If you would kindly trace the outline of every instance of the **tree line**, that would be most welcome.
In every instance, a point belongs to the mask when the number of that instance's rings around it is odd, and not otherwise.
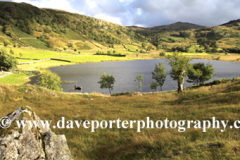
[[[174,55],[168,55],[167,58],[168,64],[172,67],[170,73],[171,78],[173,78],[173,80],[177,81],[178,91],[178,92],[182,92],[184,89],[183,85],[185,77],[187,76],[188,78],[187,82],[192,83],[195,85],[201,84],[209,80],[213,77],[214,72],[213,65],[209,64],[205,65],[204,63],[199,63],[191,64],[189,63],[191,59],[184,56],[180,53],[176,52],[172,54]],[[159,62],[158,66],[156,63],[154,71],[152,73],[152,78],[154,81],[150,84],[150,88],[155,90],[158,91],[158,87],[160,87],[162,92],[162,87],[165,81],[167,74],[166,75],[166,70],[163,64],[163,63]],[[113,76],[109,76],[108,74],[104,73],[100,78],[99,84],[101,89],[109,89],[109,93],[111,94],[111,90],[113,90],[115,79]],[[142,90],[142,82],[144,79],[142,74],[140,71],[140,74],[135,77],[135,81],[138,82],[138,87],[141,92]]]
[[[182,92],[184,89],[183,85],[186,75],[188,78],[187,82],[192,83],[195,85],[201,84],[209,80],[213,77],[214,71],[213,66],[210,64],[205,65],[204,63],[199,63],[191,64],[189,63],[191,59],[184,56],[180,52],[176,52],[171,55],[167,55],[167,61],[171,68],[170,75],[173,80],[177,81],[178,92]],[[50,89],[60,91],[61,89],[61,81],[59,77],[55,74],[50,72],[44,72],[39,76],[38,83],[40,86],[44,86]],[[167,75],[166,70],[163,63],[159,62],[159,64],[155,64],[154,72],[152,70],[152,78],[154,81],[150,84],[150,88],[158,91],[158,87],[162,88],[164,84]],[[0,68],[6,70],[13,69],[17,67],[17,59],[13,55],[14,53],[11,49],[9,54],[6,49],[0,49]],[[108,89],[110,94],[113,89],[115,81],[114,77],[104,73],[100,78],[99,84],[101,89]],[[135,77],[135,81],[138,82],[138,87],[141,92],[142,90],[142,86],[143,76],[141,72],[140,74]]]

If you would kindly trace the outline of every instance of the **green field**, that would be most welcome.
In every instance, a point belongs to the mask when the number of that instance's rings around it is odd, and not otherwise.
[[[21,43],[22,41],[23,43],[31,46],[35,48],[44,49],[49,49],[49,47],[47,47],[47,44],[37,39],[21,39]]]
[[[72,55],[74,54],[67,53],[63,53],[57,52],[46,50],[30,49],[18,48],[9,48],[8,46],[7,50],[10,51],[10,49],[12,49],[14,51],[14,55],[15,57],[31,59],[33,60],[36,59],[43,59],[59,57],[64,56]],[[22,57],[20,57],[19,53],[22,53]]]
[[[27,75],[28,73],[21,72],[23,73],[16,74],[12,74],[2,78],[0,78],[0,84],[14,84],[21,85],[28,82],[29,81],[28,77],[30,76]]]
[[[185,56],[208,56],[213,55],[215,54],[203,53],[181,53]],[[170,55],[174,53],[172,52],[166,52],[167,56],[169,54]]]
[[[126,46],[130,51],[135,52],[138,48],[138,51],[140,47],[135,45],[126,45]]]
[[[18,69],[20,70],[27,71],[37,71],[45,69],[52,67],[66,65],[76,64],[74,63],[72,63],[60,61],[48,60],[49,61],[44,61],[36,63],[32,63],[23,65],[18,65]]]
[[[118,57],[114,56],[100,55],[85,55],[83,56],[78,56],[72,57],[62,58],[62,60],[67,60],[73,62],[83,63],[90,62],[95,62],[110,61],[118,61],[131,60],[135,60],[139,58],[129,57]]]

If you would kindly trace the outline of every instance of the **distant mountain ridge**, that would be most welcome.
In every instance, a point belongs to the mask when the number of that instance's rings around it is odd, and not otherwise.
[[[169,31],[183,31],[187,30],[196,29],[204,28],[206,26],[202,26],[186,22],[177,22],[169,25],[165,25],[152,27],[147,28],[134,26],[128,26],[129,29],[130,27],[130,29],[139,33],[141,33],[145,35],[149,35],[149,34],[162,32]]]
[[[177,22],[169,25],[165,25],[161,26],[151,27],[151,29],[162,30],[175,31],[179,31],[193,29],[197,29],[205,27],[206,26],[201,26],[199,25],[186,22]]]
[[[227,27],[235,26],[239,26],[240,22],[240,19],[236,19],[238,20],[232,20],[228,22],[221,25],[219,26],[229,26]]]

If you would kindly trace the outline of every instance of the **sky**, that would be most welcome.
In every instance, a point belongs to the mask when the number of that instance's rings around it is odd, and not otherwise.
[[[4,1],[23,2],[31,4],[40,8],[47,8],[58,9],[81,14],[101,19],[126,26],[132,26],[151,27],[171,24],[179,21],[192,23],[204,26],[213,26],[220,25],[227,22],[231,20],[235,20],[240,18],[240,0],[0,0],[0,1]]]

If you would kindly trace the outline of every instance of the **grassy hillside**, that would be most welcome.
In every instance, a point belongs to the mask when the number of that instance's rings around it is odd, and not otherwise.
[[[141,34],[145,36],[149,39],[149,42],[159,49],[163,49],[166,51],[197,52],[202,53],[204,52],[211,53],[223,53],[227,52],[232,53],[240,53],[240,40],[239,42],[240,34],[240,20],[234,20],[220,26],[210,27],[205,27],[192,24],[188,23],[182,23],[180,22],[169,25],[149,28],[133,27],[128,27],[137,33]]]
[[[240,154],[239,129],[230,129],[229,127],[234,121],[239,119],[240,103],[240,81],[236,81],[224,84],[213,87],[204,87],[179,94],[172,92],[164,92],[156,94],[148,94],[141,96],[133,96],[129,95],[112,97],[97,95],[82,95],[58,93],[34,86],[24,86],[0,85],[0,108],[1,110],[0,117],[4,116],[21,106],[26,105],[30,105],[40,118],[44,120],[53,120],[52,124],[56,124],[63,116],[68,120],[116,120],[119,118],[122,120],[142,120],[146,121],[146,116],[155,121],[168,119],[170,120],[211,120],[213,116],[218,120],[228,120],[228,126],[224,133],[219,129],[207,129],[207,133],[200,129],[194,129],[193,125],[184,132],[178,132],[178,128],[174,129],[143,129],[138,133],[135,123],[133,129],[118,129],[115,127],[112,129],[104,129],[98,128],[94,134],[90,129],[79,128],[71,129],[53,129],[58,134],[65,134],[72,154],[76,160],[101,159],[108,160],[117,159],[162,159],[166,158],[179,159],[238,159]]]
[[[141,35],[136,34],[126,27],[90,17],[85,16],[83,15],[75,14],[63,11],[48,9],[40,9],[31,5],[24,3],[2,2],[1,0],[0,5],[0,45],[5,40],[9,41],[9,45],[13,45],[15,44],[26,47],[30,47],[46,49],[70,49],[87,50],[94,49],[92,50],[114,48],[114,44],[126,44],[135,42],[138,43],[145,41],[145,37]]]
[[[134,52],[137,50],[159,50],[189,52],[191,53],[196,52],[201,53],[205,52],[210,53],[224,52],[235,53],[240,53],[240,26],[240,20],[234,20],[220,26],[210,27],[206,27],[189,23],[179,22],[164,26],[159,26],[150,28],[134,27],[126,27],[98,19],[82,15],[51,9],[41,9],[25,3],[0,2],[0,45],[7,41],[9,46],[24,47],[28,47],[42,49],[49,49],[58,51],[69,50],[96,50],[115,49],[117,50],[122,49]]]

